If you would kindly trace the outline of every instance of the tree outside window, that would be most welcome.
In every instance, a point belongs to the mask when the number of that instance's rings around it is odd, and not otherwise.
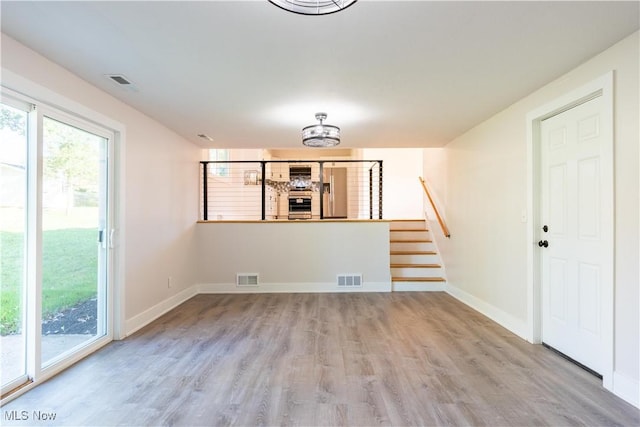
[[[213,163],[208,165],[210,172],[213,176],[224,177],[229,177],[229,163]],[[230,154],[228,149],[209,149],[209,161],[230,161]]]

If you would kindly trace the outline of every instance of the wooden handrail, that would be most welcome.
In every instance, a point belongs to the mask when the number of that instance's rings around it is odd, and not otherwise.
[[[419,177],[422,186],[432,206],[439,224],[442,230],[445,237],[450,238],[450,234],[449,230],[444,221],[439,213],[430,193],[423,178]]]

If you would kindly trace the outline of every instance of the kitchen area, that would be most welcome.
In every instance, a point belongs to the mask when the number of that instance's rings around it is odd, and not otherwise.
[[[323,167],[320,175],[320,164],[289,163],[279,165],[276,180],[267,181],[267,185],[273,187],[277,196],[276,202],[278,207],[274,219],[300,220],[319,219],[347,219],[348,205],[347,168],[338,166]]]
[[[336,156],[319,159],[287,159],[263,154],[261,161],[248,159],[201,161],[201,219],[207,221],[228,221],[241,220],[284,221],[379,219],[382,183],[381,178],[382,161],[353,159],[348,156]]]

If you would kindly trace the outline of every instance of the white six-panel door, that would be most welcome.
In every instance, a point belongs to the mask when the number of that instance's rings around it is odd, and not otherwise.
[[[541,219],[548,231],[539,230],[542,268],[542,341],[595,371],[603,374],[605,351],[603,339],[603,316],[604,308],[603,281],[612,279],[612,257],[608,243],[612,237],[612,208],[610,203],[612,188],[610,180],[613,165],[607,153],[606,138],[602,133],[603,97],[599,96],[541,122]]]

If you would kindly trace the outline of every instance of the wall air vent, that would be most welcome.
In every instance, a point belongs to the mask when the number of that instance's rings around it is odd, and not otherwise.
[[[357,287],[362,287],[362,274],[346,274],[344,275],[338,275],[337,277],[338,287],[350,288]]]
[[[236,279],[236,285],[239,286],[258,286],[259,282],[259,278],[258,274],[252,273],[238,273]]]

